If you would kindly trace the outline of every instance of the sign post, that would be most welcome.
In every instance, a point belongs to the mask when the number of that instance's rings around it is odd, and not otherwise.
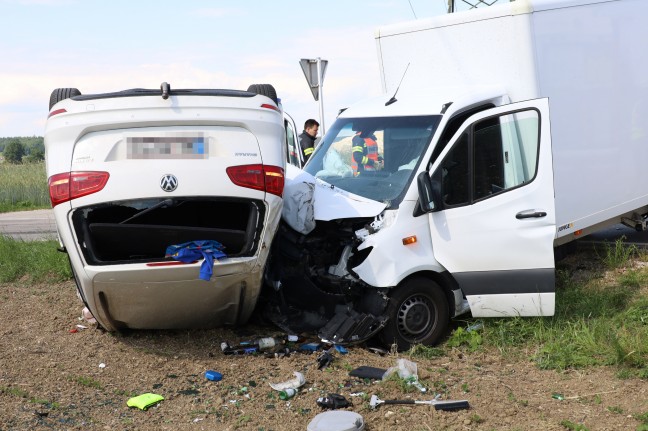
[[[315,59],[301,59],[300,64],[315,100],[315,101],[319,101],[319,105],[320,127],[322,136],[325,133],[323,99],[323,82],[328,62],[327,60],[322,60],[319,56]]]

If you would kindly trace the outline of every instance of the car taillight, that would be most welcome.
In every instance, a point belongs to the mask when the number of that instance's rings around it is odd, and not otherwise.
[[[226,171],[231,181],[235,184],[239,186],[267,192],[281,197],[283,192],[284,184],[284,170],[280,167],[258,164],[246,165],[228,167]]]
[[[277,106],[269,104],[262,104],[261,107],[262,108],[274,110],[274,111],[281,112],[279,108]]]
[[[53,116],[59,114],[68,112],[65,110],[67,109],[58,109],[49,113],[48,118],[52,117]]]
[[[103,189],[109,178],[109,173],[100,171],[92,171],[90,172],[70,172],[57,174],[50,177],[48,181],[50,197],[53,207],[61,203],[97,192]]]

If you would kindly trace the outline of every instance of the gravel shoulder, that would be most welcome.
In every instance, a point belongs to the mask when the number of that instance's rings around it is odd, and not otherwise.
[[[560,372],[539,369],[528,359],[534,352],[519,350],[505,354],[495,351],[466,352],[452,349],[445,356],[428,359],[415,358],[420,380],[430,389],[426,395],[397,381],[372,382],[349,377],[349,370],[364,365],[382,368],[392,367],[403,354],[380,356],[362,347],[351,347],[347,355],[337,354],[330,367],[318,371],[315,355],[296,353],[284,358],[268,358],[261,356],[224,356],[219,349],[220,341],[233,342],[281,333],[276,328],[250,325],[242,328],[193,331],[137,331],[126,334],[109,334],[79,320],[82,306],[76,297],[73,283],[37,284],[19,282],[0,286],[0,430],[104,429],[143,430],[305,430],[309,422],[321,411],[316,399],[329,393],[339,393],[354,403],[350,409],[363,416],[368,430],[566,430],[565,423],[582,424],[589,430],[635,430],[640,422],[632,416],[648,412],[647,384],[639,379],[619,380],[615,369],[605,367]],[[381,406],[375,410],[369,409],[369,397],[375,393],[382,399],[431,399],[436,392],[442,394],[442,399],[468,399],[471,409],[444,413],[426,405],[406,406]],[[268,384],[291,379],[295,370],[303,373],[307,381],[300,392],[289,401],[282,401]],[[145,411],[127,407],[129,397],[149,392],[162,395],[165,400]],[[203,377],[206,370],[216,370],[223,374],[223,381],[213,382]],[[563,401],[552,398],[553,392],[563,394]],[[79,323],[89,327],[72,332]]]

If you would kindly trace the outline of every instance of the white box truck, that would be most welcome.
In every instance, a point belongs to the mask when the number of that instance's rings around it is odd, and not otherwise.
[[[287,172],[287,188],[306,183],[311,185],[315,228],[301,233],[283,226],[278,241],[273,284],[289,291],[292,299],[307,291],[307,297],[300,306],[323,318],[320,336],[339,341],[361,340],[381,331],[384,341],[405,348],[418,343],[433,344],[443,336],[450,318],[469,310],[474,317],[545,316],[554,315],[555,283],[554,248],[611,224],[622,222],[644,229],[648,204],[648,51],[647,0],[519,0],[510,3],[384,27],[377,31],[376,39],[384,96],[349,107],[341,113],[302,172]]]

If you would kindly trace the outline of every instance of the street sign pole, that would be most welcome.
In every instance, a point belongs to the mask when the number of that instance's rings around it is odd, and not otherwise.
[[[300,64],[315,100],[319,102],[320,129],[322,136],[325,132],[323,99],[323,82],[328,62],[327,60],[323,60],[319,57],[315,59],[301,59]]]
[[[321,57],[317,57],[317,70],[319,86],[319,111],[320,121],[321,135],[323,136],[325,133],[324,109],[323,104],[323,81],[322,64]]]

